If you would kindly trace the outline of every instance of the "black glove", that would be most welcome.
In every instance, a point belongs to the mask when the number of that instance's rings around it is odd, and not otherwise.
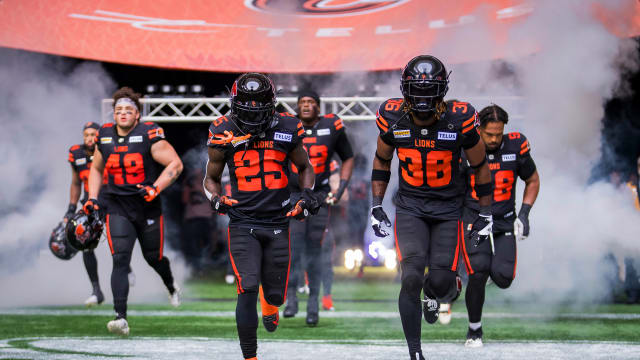
[[[63,218],[66,222],[67,221],[75,214],[77,207],[77,205],[75,204],[69,204],[68,208]]]
[[[83,207],[83,211],[88,215],[92,214],[94,212],[98,211],[100,207],[99,206],[98,200],[94,198],[90,198],[84,203]]]
[[[372,227],[376,236],[381,237],[385,237],[389,235],[389,233],[383,229],[382,230],[381,224],[384,223],[387,227],[391,227],[391,223],[389,219],[382,206],[383,205],[378,205],[371,208],[370,213],[371,211],[371,219]]]
[[[470,236],[476,247],[483,241],[488,239],[492,232],[493,218],[492,220],[491,207],[489,206],[487,207],[482,207],[479,212],[478,216],[473,223],[471,231]]]
[[[302,192],[300,198],[292,210],[291,210],[285,215],[288,217],[293,217],[298,220],[303,220],[308,216],[317,214],[318,211],[322,203],[318,201],[317,196],[311,189],[305,188]]]
[[[210,204],[213,211],[218,214],[222,215],[226,214],[231,207],[238,202],[237,200],[224,196],[221,197],[217,195],[211,198]]]
[[[529,234],[530,229],[529,220],[529,213],[531,209],[532,205],[526,204],[523,203],[520,210],[514,226],[515,226],[516,237],[522,240],[526,238]]]

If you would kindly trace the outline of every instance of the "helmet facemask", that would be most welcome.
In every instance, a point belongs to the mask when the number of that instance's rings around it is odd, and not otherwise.
[[[258,73],[248,73],[242,75],[235,81],[231,90],[231,118],[239,129],[244,134],[257,135],[262,133],[269,128],[274,116],[276,103],[275,94],[275,90],[272,82],[266,75]]]

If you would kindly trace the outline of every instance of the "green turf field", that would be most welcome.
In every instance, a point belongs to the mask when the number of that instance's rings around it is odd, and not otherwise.
[[[575,341],[606,342],[627,342],[640,345],[640,314],[640,305],[594,305],[577,307],[568,305],[550,307],[541,303],[510,303],[505,295],[494,286],[489,286],[483,321],[485,342],[534,341],[570,342]],[[318,340],[330,343],[361,343],[365,341],[396,341],[401,347],[404,339],[396,303],[399,287],[392,275],[368,276],[362,279],[339,275],[334,287],[333,295],[336,312],[320,312],[320,324],[315,328],[308,328],[304,322],[304,316],[300,315],[292,319],[282,319],[276,333],[267,333],[260,325],[258,336],[260,340]],[[235,307],[235,286],[212,280],[197,280],[186,284],[181,308],[173,309],[168,303],[148,304],[129,304],[129,322],[132,331],[128,339],[169,338],[202,338],[235,340],[237,336],[233,314]],[[57,306],[51,304],[35,308],[0,309],[0,339],[8,344],[0,347],[0,359],[4,359],[3,348],[28,348],[23,339],[58,337],[71,338],[85,337],[116,338],[106,331],[106,322],[112,319],[111,303],[90,310],[80,306]],[[422,337],[424,342],[437,341],[459,343],[464,340],[467,324],[463,295],[453,306],[454,317],[450,325],[429,325],[423,322]],[[306,295],[300,295],[300,309],[304,312]]]

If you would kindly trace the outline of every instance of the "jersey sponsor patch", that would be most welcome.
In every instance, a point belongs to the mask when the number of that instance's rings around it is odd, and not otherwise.
[[[409,138],[411,135],[410,130],[406,129],[402,130],[393,130],[394,138]]]
[[[279,141],[291,142],[292,140],[292,134],[281,133],[279,132],[275,132],[274,135],[274,140]]]
[[[451,132],[438,132],[438,140],[443,140],[452,141],[457,139],[457,133]]]
[[[112,137],[104,137],[100,139],[101,144],[107,144],[112,143],[113,140]]]
[[[502,161],[504,162],[515,161],[516,159],[516,154],[503,154],[502,157]]]
[[[79,166],[82,165],[86,164],[87,162],[86,158],[80,158],[75,160],[75,164]]]
[[[290,199],[286,199],[288,200],[283,201],[281,205],[283,207],[284,207],[290,203]]]
[[[330,130],[329,128],[325,128],[323,129],[318,129],[317,131],[317,135],[319,136],[323,136],[330,135]]]
[[[235,147],[241,144],[245,143],[249,141],[249,139],[240,139],[242,140],[236,139],[232,139],[231,144]]]
[[[143,137],[139,135],[140,136],[133,136],[129,138],[129,143],[139,143],[143,142]]]

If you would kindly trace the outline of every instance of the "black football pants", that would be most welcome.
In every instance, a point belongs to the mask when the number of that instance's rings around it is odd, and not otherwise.
[[[516,275],[517,256],[516,241],[513,232],[501,232],[493,234],[494,242],[495,254],[492,253],[490,240],[483,241],[476,246],[469,236],[469,226],[474,220],[465,213],[464,224],[465,246],[463,255],[469,278],[465,295],[465,300],[468,312],[469,322],[475,323],[481,321],[482,311],[485,298],[485,286],[489,276],[497,286],[503,289],[509,288]]]
[[[396,242],[396,248],[401,264],[402,276],[401,287],[398,303],[403,329],[410,353],[421,351],[421,331],[422,311],[420,293],[423,288],[429,297],[445,302],[454,291],[459,251],[462,240],[461,227],[461,222],[454,220],[440,220],[423,218],[402,213],[396,213],[396,221],[394,229]],[[429,267],[429,275],[425,278],[425,267]]]
[[[159,216],[151,219],[140,219],[133,221],[120,215],[112,214],[106,214],[106,226],[107,236],[113,259],[113,268],[111,278],[111,284],[114,302],[114,308],[118,317],[126,317],[127,303],[129,288],[128,276],[132,253],[136,238],[139,240],[144,259],[159,274],[170,293],[174,293],[173,278],[169,261],[163,254],[163,217]]]
[[[291,273],[302,272],[306,271],[308,276],[310,292],[307,311],[318,313],[318,299],[323,270],[321,266],[322,264],[322,245],[325,232],[329,218],[329,208],[326,206],[322,206],[316,215],[310,217],[303,221],[291,220],[290,225],[292,249],[292,262]],[[299,277],[293,276],[289,283],[289,287],[290,301],[296,301],[295,295]],[[303,245],[307,268],[303,269],[301,265],[301,252],[300,245]]]
[[[257,352],[257,336],[258,318],[256,309],[259,285],[262,284],[265,299],[270,305],[281,306],[287,298],[287,282],[289,273],[290,259],[289,229],[255,229],[240,227],[228,227],[228,241],[230,256],[230,260],[236,279],[238,298],[236,309],[236,320],[241,349],[245,359],[255,357]]]

